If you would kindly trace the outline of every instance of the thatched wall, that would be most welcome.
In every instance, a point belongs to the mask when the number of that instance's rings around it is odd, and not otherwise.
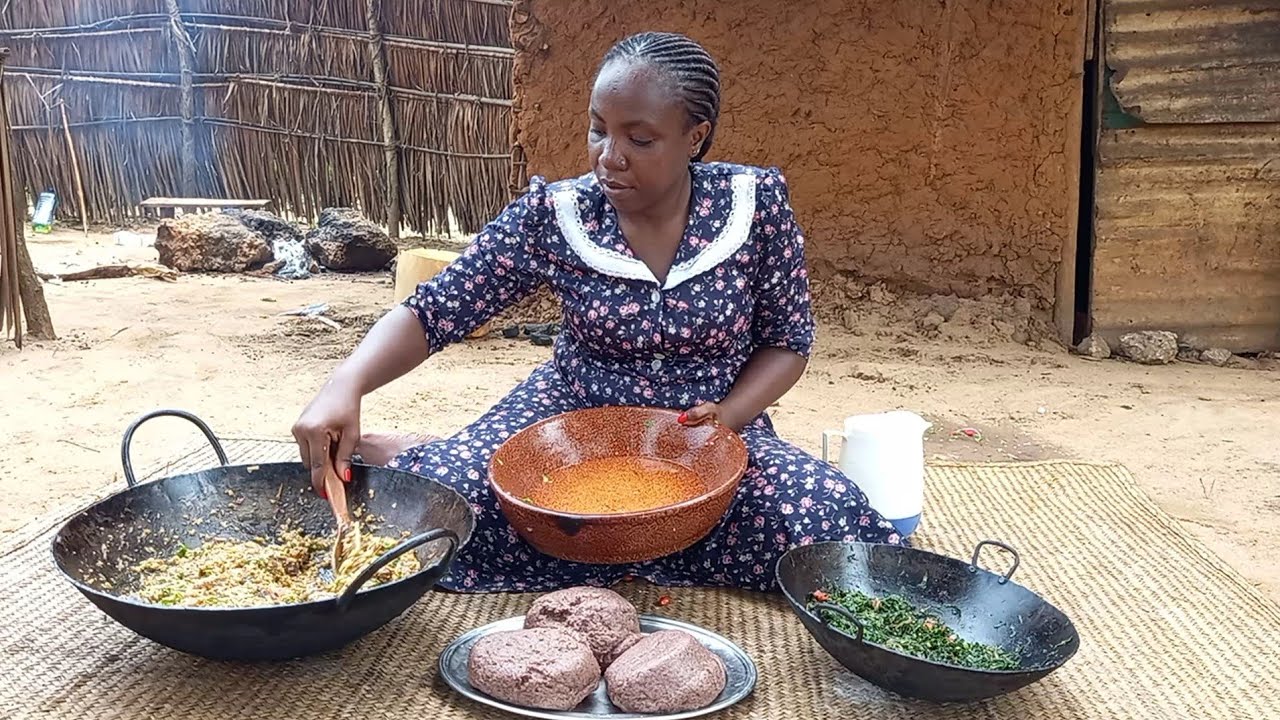
[[[508,20],[511,5],[505,0],[427,0],[411,3],[370,0],[115,0],[111,2],[48,1],[6,4],[0,15],[0,44],[12,48],[5,81],[10,95],[16,178],[32,194],[51,186],[59,193],[62,217],[80,216],[80,188],[89,219],[114,222],[139,213],[138,203],[147,197],[192,195],[272,199],[280,210],[313,217],[322,206],[350,205],[391,224],[400,213],[405,226],[434,233],[448,227],[450,216],[464,230],[475,229],[502,207],[509,197],[511,63]],[[68,155],[75,150],[81,182]]]

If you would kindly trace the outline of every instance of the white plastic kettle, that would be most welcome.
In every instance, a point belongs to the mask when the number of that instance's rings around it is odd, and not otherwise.
[[[913,412],[896,410],[887,412],[852,416],[845,419],[843,431],[828,430],[823,433],[823,460],[829,462],[829,443],[832,438],[839,438],[843,441],[838,465],[842,472],[864,492],[871,506],[892,523],[903,537],[910,535],[918,526],[924,503],[924,458],[923,435],[932,424]]]

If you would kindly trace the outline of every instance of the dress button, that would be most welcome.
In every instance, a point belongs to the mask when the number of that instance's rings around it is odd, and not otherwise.
[[[657,371],[661,370],[662,364],[661,360],[657,359],[652,361],[651,366],[652,370],[656,372]]]
[[[652,290],[652,299],[655,304],[661,302],[662,298],[662,294],[660,290]]]

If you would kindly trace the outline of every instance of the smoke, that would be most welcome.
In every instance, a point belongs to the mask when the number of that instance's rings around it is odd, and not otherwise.
[[[304,245],[304,236],[300,229],[291,223],[269,212],[255,210],[235,209],[226,209],[224,212],[235,217],[243,224],[266,239],[271,245],[275,261],[281,264],[276,272],[278,276],[290,279],[304,279],[311,276],[314,260]]]
[[[306,249],[301,238],[295,239],[280,238],[272,241],[272,249],[276,262],[282,263],[275,274],[288,279],[304,279],[311,276],[310,269],[314,260]]]

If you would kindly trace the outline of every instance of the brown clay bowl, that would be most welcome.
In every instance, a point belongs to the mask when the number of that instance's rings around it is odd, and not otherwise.
[[[504,515],[521,537],[543,554],[569,561],[599,564],[623,564],[653,560],[685,549],[707,536],[727,512],[746,469],[749,456],[744,441],[734,432],[721,426],[686,427],[677,421],[679,413],[667,410],[633,407],[607,407],[566,413],[535,423],[507,440],[490,459],[489,481]],[[546,474],[589,460],[622,456],[639,456],[677,463],[695,472],[706,485],[703,494],[675,504],[638,512],[610,514],[578,514],[555,511],[525,502]]]

